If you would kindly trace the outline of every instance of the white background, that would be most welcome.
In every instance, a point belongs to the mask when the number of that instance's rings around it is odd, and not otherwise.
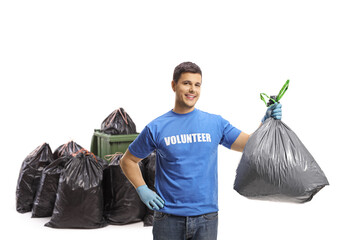
[[[257,128],[266,108],[259,98],[259,93],[277,94],[285,81],[290,78],[289,89],[283,98],[283,120],[299,137],[312,154],[327,176],[330,184],[318,193],[311,202],[304,204],[289,204],[249,200],[239,195],[232,189],[235,173],[241,154],[219,146],[219,239],[340,239],[359,239],[358,223],[359,209],[359,170],[358,83],[360,79],[360,38],[359,34],[360,8],[358,1],[307,1],[156,1],[66,1],[5,1],[0,2],[0,63],[1,159],[1,234],[23,239],[90,239],[152,239],[151,228],[144,228],[141,223],[124,226],[114,226],[93,230],[61,230],[42,226],[50,219],[32,219],[30,213],[24,214],[17,213],[15,207],[15,190],[21,163],[30,152],[45,141],[54,149],[72,139],[88,149],[93,131],[116,108],[123,107],[133,119],[139,132],[149,121],[173,108],[174,95],[170,87],[174,67],[184,61],[193,61],[201,67],[203,72],[202,95],[197,105],[199,109],[221,115],[241,130],[251,134]]]

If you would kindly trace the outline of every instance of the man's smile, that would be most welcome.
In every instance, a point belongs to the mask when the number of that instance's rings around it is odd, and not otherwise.
[[[196,98],[196,95],[192,94],[185,94],[186,98],[190,100],[194,100],[192,99]]]

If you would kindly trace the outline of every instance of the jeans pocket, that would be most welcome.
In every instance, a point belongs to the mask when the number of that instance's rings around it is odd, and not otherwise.
[[[167,218],[168,216],[168,214],[162,212],[154,211],[154,220],[162,220]]]
[[[218,212],[214,212],[212,213],[204,214],[203,217],[207,220],[216,220],[218,217]]]

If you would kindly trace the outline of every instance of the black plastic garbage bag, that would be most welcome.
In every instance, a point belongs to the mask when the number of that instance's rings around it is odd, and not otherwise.
[[[18,212],[22,213],[29,212],[32,210],[34,199],[36,195],[37,190],[39,186],[41,175],[44,168],[53,161],[53,157],[52,152],[50,147],[48,143],[44,143],[39,146],[28,155],[23,162],[21,167],[20,172],[18,179],[16,191],[16,208]]]
[[[156,192],[155,185],[155,176],[156,158],[156,150],[153,152],[148,156],[144,159],[142,161],[144,165],[143,177],[148,187],[155,192]],[[144,226],[151,226],[153,225],[154,215],[154,211],[149,209],[150,208],[146,208],[146,215],[145,215],[143,220],[144,224]]]
[[[84,148],[80,146],[80,145],[73,141],[70,141],[66,143],[61,145],[56,149],[55,150],[53,155],[55,160],[56,159],[57,159],[64,156],[70,155],[79,151]]]
[[[146,207],[141,200],[137,194],[136,190],[124,174],[119,164],[122,154],[115,154],[109,156],[110,161],[109,166],[104,169],[103,187],[104,189],[104,215],[107,222],[111,224],[120,225],[143,221],[142,220],[146,212]],[[142,161],[139,164],[140,169],[142,170]]]
[[[234,185],[234,189],[243,196],[254,199],[302,203],[306,202],[311,200],[313,196],[325,186],[329,184],[325,175],[310,153],[292,130],[280,120],[276,120],[270,117],[251,135],[244,149],[240,162],[236,171],[236,177]],[[279,101],[278,96],[274,101]],[[279,93],[280,96],[284,95]]]
[[[51,217],[54,208],[59,180],[61,172],[63,171],[66,163],[70,160],[71,156],[69,155],[57,159],[50,164],[43,170],[40,182],[40,185],[36,195],[32,211],[32,217]]]
[[[50,222],[46,223],[45,226],[56,228],[85,228],[89,229],[94,228],[98,228],[106,226],[106,222],[103,216],[103,189],[102,187],[103,171],[104,166],[99,161],[97,157],[91,153],[85,150],[75,155],[65,164],[65,167],[60,176],[57,195],[53,212]]]
[[[136,126],[135,124],[130,117],[125,111],[123,108],[119,108],[114,111],[102,122],[100,131],[107,134],[114,135],[135,134],[136,132]]]

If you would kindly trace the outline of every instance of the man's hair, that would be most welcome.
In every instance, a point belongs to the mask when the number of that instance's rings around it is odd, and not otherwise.
[[[202,77],[202,73],[200,67],[194,63],[190,62],[184,62],[175,67],[173,75],[173,79],[176,84],[180,78],[182,73],[199,73]]]

